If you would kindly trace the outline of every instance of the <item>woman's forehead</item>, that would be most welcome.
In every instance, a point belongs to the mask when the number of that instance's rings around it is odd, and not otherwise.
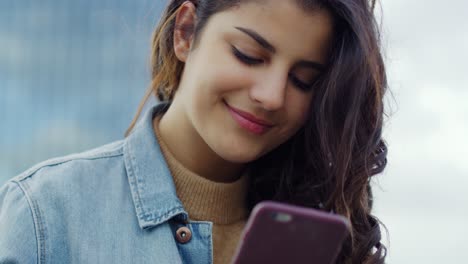
[[[240,28],[247,29],[254,32],[259,35],[264,39],[280,53],[292,53],[291,56],[302,55],[300,56],[308,55],[317,59],[323,60],[322,54],[327,52],[331,40],[333,29],[332,16],[328,10],[322,9],[311,12],[302,10],[295,0],[270,0],[252,1],[248,0],[237,7],[226,10],[214,16],[212,26],[223,32],[237,32],[242,36],[242,32],[238,30]]]

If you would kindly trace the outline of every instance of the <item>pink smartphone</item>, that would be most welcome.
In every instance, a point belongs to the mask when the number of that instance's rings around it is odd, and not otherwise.
[[[271,264],[280,263],[302,263],[329,264],[334,262],[341,248],[343,241],[347,235],[349,223],[347,219],[342,216],[318,210],[281,203],[269,201],[259,203],[255,206],[249,218],[242,234],[241,239],[232,263],[238,264],[261,263],[267,263]]]

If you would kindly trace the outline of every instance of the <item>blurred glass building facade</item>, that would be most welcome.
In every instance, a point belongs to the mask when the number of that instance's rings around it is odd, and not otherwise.
[[[123,138],[125,132],[149,83],[150,78],[149,63],[150,45],[152,32],[167,1],[89,0],[43,0],[39,1],[25,0],[14,1],[0,1],[0,184],[38,162],[53,157],[81,151]]]

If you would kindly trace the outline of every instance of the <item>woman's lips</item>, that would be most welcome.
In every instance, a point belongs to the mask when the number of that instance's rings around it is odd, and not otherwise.
[[[226,103],[226,105],[233,118],[240,126],[249,131],[255,134],[260,135],[265,133],[266,132],[273,126],[270,122],[257,118],[251,114],[232,107],[230,106]]]

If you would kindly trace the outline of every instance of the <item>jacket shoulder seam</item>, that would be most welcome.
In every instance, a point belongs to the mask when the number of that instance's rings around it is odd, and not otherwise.
[[[48,167],[52,167],[67,163],[72,161],[81,160],[96,160],[121,156],[123,155],[123,149],[121,143],[118,148],[112,150],[108,150],[100,152],[92,153],[86,152],[75,154],[68,155],[63,157],[53,158],[40,163],[32,167],[24,172],[13,178],[13,181],[19,182],[23,181],[32,176],[37,172],[43,168]]]
[[[36,241],[36,255],[38,263],[45,263],[45,231],[44,226],[42,222],[42,217],[40,211],[38,207],[37,202],[33,201],[33,200],[29,193],[27,184],[22,184],[15,180],[9,182],[11,182],[17,185],[23,194],[28,204],[29,209],[31,213]]]

